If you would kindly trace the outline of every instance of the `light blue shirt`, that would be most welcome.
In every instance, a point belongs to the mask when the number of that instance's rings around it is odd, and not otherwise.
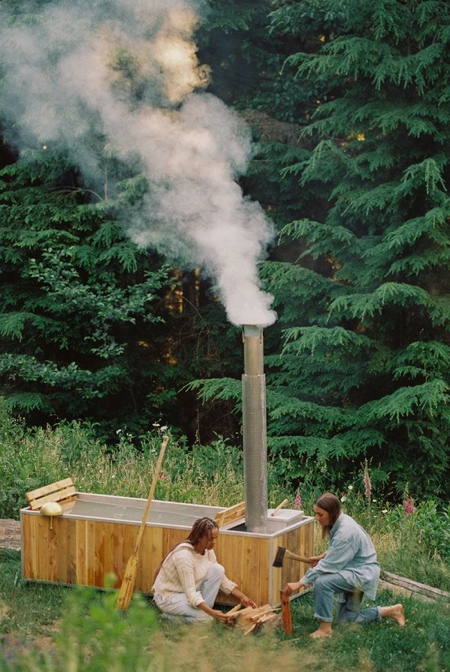
[[[374,546],[367,532],[348,515],[341,513],[330,532],[330,540],[326,556],[318,562],[316,566],[308,570],[300,582],[304,585],[313,584],[317,577],[325,573],[337,573],[350,584],[362,591],[369,599],[375,599],[380,573],[380,568]]]

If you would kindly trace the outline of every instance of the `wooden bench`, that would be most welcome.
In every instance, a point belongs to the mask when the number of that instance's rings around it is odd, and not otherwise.
[[[76,499],[76,490],[71,478],[67,478],[62,480],[61,480],[26,493],[26,497],[28,501],[31,510],[39,510],[44,503],[51,502],[65,503]]]

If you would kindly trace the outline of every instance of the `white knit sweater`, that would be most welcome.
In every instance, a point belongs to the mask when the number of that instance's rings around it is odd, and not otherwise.
[[[191,606],[196,607],[204,601],[202,594],[198,589],[204,579],[211,564],[218,562],[214,550],[206,550],[203,555],[196,552],[191,544],[186,542],[179,545],[166,557],[152,587],[153,594],[164,598],[173,593],[185,593]],[[220,589],[227,595],[238,585],[224,576]]]

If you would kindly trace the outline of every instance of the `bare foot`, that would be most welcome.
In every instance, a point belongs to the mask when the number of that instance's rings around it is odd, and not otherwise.
[[[320,627],[317,631],[313,632],[310,636],[310,638],[314,639],[318,639],[322,638],[329,637],[332,635],[332,630],[321,630]]]
[[[386,617],[394,619],[398,624],[399,626],[404,627],[406,624],[406,618],[405,620],[403,605],[402,604],[398,604],[388,607],[381,607],[381,615],[384,619]]]

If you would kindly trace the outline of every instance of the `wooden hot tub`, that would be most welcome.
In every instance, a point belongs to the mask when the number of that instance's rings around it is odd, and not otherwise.
[[[63,514],[50,518],[29,507],[21,509],[22,573],[25,580],[104,588],[106,575],[114,574],[116,578],[115,588],[120,587],[128,560],[132,554],[147,500],[142,499],[75,492],[74,500],[62,504]],[[279,545],[298,555],[307,556],[313,555],[313,542],[314,518],[305,516],[300,510],[282,509],[272,516],[269,508],[267,532],[256,534],[245,531],[245,518],[221,527],[216,552],[219,562],[224,565],[227,576],[238,583],[239,587],[259,604],[279,604],[279,590],[289,581],[297,580],[307,571],[307,566],[295,560],[285,559],[282,569],[271,567]],[[174,544],[185,538],[197,518],[207,516],[214,519],[224,508],[154,500],[152,503],[141,546],[135,590],[144,593],[151,593],[153,578],[161,560]],[[218,601],[224,604],[235,604],[235,598],[220,594]]]

